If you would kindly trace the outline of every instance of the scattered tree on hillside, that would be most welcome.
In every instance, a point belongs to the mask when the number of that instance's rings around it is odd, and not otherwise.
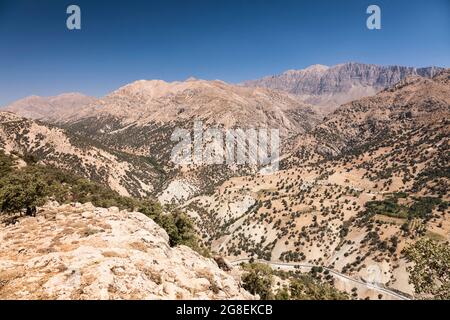
[[[405,256],[414,263],[414,266],[408,268],[410,275],[409,281],[414,285],[416,293],[425,298],[443,299],[447,300],[450,299],[450,247],[448,243],[439,243],[427,238],[423,238],[408,247],[404,251]]]

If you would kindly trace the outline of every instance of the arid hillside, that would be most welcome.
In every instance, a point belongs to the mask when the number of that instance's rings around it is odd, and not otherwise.
[[[282,170],[272,175],[257,175],[233,178],[226,182],[212,195],[196,197],[183,206],[197,222],[198,229],[214,250],[234,260],[253,258],[273,261],[325,266],[351,276],[366,279],[373,277],[373,269],[377,274],[377,283],[413,295],[413,288],[408,282],[408,263],[402,253],[404,247],[424,236],[443,242],[450,240],[448,178],[449,166],[448,157],[449,139],[450,91],[449,72],[445,71],[431,79],[410,78],[370,98],[366,98],[343,106],[330,115],[310,133],[299,135],[294,154],[283,160]]]
[[[0,150],[9,154],[14,153],[45,165],[51,165],[71,172],[91,180],[97,181],[124,195],[146,196],[153,192],[159,181],[160,174],[151,162],[144,157],[139,157],[115,151],[83,137],[72,134],[63,129],[37,121],[27,119],[10,112],[0,112]]]

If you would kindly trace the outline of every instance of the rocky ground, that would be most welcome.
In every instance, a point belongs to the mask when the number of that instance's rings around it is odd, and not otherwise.
[[[36,217],[19,218],[15,223],[0,227],[0,299],[250,299],[254,297],[241,288],[236,276],[224,271],[211,259],[204,258],[186,246],[170,247],[168,234],[152,220],[141,213],[122,211],[114,207],[109,209],[97,208],[90,204],[72,204],[60,206],[56,203],[51,203],[40,209]]]

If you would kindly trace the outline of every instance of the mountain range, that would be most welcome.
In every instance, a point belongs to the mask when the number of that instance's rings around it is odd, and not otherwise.
[[[341,289],[351,294],[352,290],[340,282],[343,278],[360,279],[362,283],[373,281],[375,271],[376,285],[411,298],[415,296],[415,289],[407,277],[411,264],[402,251],[423,236],[441,242],[450,241],[449,197],[450,70],[436,67],[420,68],[346,63],[330,67],[317,65],[239,84],[193,79],[170,83],[159,80],[140,80],[124,86],[101,98],[70,94],[47,98],[33,96],[13,103],[0,112],[0,150],[8,154],[65,170],[97,182],[123,195],[141,198],[158,198],[161,203],[170,204],[190,215],[205,247],[234,263],[257,260],[309,270],[319,266],[336,273],[334,280],[323,273],[322,278],[338,282]],[[226,164],[177,166],[171,162],[170,155],[174,143],[170,137],[176,128],[192,130],[194,121],[200,121],[206,126],[223,130],[234,128],[275,128],[280,130],[281,144],[280,171],[263,175],[258,166],[231,166]],[[356,295],[367,294],[358,289]],[[370,298],[378,296],[372,291]]]
[[[365,64],[353,62],[349,62],[329,67],[322,65],[313,65],[307,68],[300,70],[289,70],[281,74],[250,81],[246,81],[241,85],[255,87],[262,87],[279,90],[291,93],[299,96],[307,103],[326,107],[328,111],[333,110],[341,104],[349,102],[363,97],[372,95],[384,89],[393,85],[408,76],[420,76],[430,78],[443,69],[436,67],[428,67],[420,68],[400,66],[382,66],[370,64]]]

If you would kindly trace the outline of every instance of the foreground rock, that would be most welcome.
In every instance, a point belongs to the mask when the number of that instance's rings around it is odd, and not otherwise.
[[[206,259],[184,245],[174,248],[169,247],[167,233],[152,220],[140,213],[120,211],[116,208],[105,209],[96,208],[89,204],[59,205],[49,204],[40,211],[37,217],[23,218],[13,225],[0,226],[0,299],[248,299],[253,297],[239,286],[239,282],[231,275],[220,269],[212,259]]]

